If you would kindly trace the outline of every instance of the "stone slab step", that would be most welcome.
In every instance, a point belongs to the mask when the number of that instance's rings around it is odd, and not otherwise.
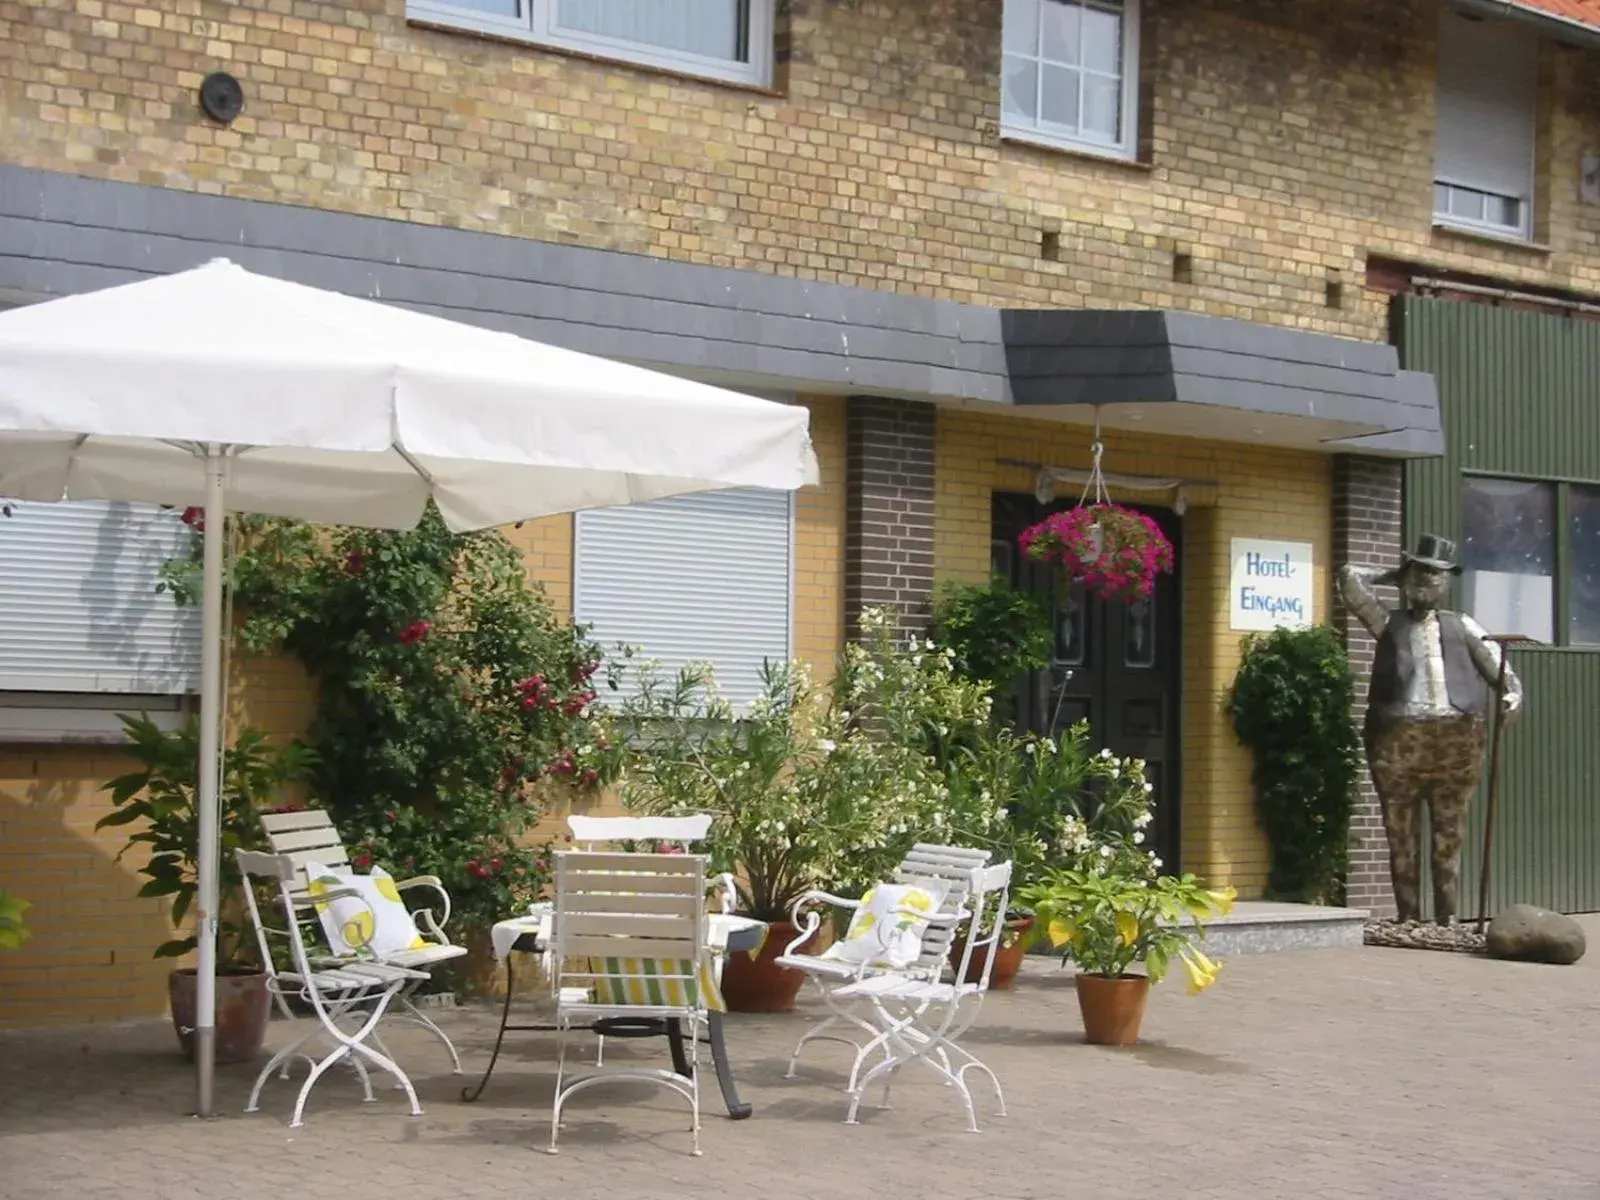
[[[1297,950],[1361,948],[1363,941],[1363,929],[1369,915],[1368,910],[1265,901],[1237,901],[1230,915],[1205,921],[1206,937],[1199,945],[1207,955],[1224,958],[1237,955]],[[1053,955],[1046,946],[1033,948],[1032,954]]]

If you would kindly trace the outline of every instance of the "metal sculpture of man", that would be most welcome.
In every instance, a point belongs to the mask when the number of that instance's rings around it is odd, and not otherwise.
[[[1400,566],[1376,572],[1344,566],[1338,575],[1341,598],[1378,641],[1363,731],[1370,773],[1380,801],[1388,842],[1398,919],[1409,922],[1420,918],[1421,816],[1425,806],[1429,816],[1434,920],[1443,925],[1456,920],[1460,861],[1470,804],[1480,779],[1486,741],[1486,725],[1504,652],[1470,616],[1439,608],[1453,574],[1459,574],[1453,541],[1423,534],[1414,553],[1403,553]],[[1501,718],[1512,720],[1522,707],[1522,683],[1506,665]],[[1373,590],[1383,584],[1398,585],[1402,604],[1388,611]]]

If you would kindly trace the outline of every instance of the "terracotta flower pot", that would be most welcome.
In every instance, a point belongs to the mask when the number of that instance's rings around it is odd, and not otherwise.
[[[730,952],[723,967],[722,992],[729,1011],[748,1013],[785,1013],[794,1010],[797,995],[806,978],[802,971],[778,966],[775,960],[784,953],[800,931],[788,922],[774,922],[769,925],[767,938],[759,955],[754,959],[746,952]],[[826,923],[800,949],[807,953],[819,953],[832,941],[830,925]]]
[[[270,996],[265,972],[238,974],[219,974],[215,982],[216,1005],[214,1057],[218,1064],[252,1062],[260,1056],[270,1015]],[[197,975],[193,968],[183,968],[169,974],[169,997],[172,1019],[185,1059],[194,1060],[194,1030],[197,1012]]]
[[[1075,986],[1087,1042],[1096,1045],[1131,1045],[1137,1042],[1147,1002],[1150,980],[1144,975],[1128,975],[1118,978],[1089,974],[1078,974]]]
[[[1025,958],[1027,935],[1035,920],[1030,916],[1008,920],[1006,928],[1013,944],[1007,946],[1005,936],[994,952],[995,961],[990,978],[990,988],[1008,991],[1014,987],[1015,979]],[[979,981],[984,964],[984,953],[976,950],[968,965],[964,982],[975,983]],[[958,969],[965,949],[965,931],[956,934],[952,942],[949,958],[952,970]]]

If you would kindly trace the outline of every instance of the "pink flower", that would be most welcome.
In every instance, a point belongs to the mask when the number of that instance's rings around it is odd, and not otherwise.
[[[425,619],[420,619],[413,622],[400,632],[398,641],[404,645],[413,645],[426,639],[431,632],[431,623]]]

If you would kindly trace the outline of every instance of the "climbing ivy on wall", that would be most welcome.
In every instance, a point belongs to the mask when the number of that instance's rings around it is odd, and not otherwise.
[[[1343,903],[1351,815],[1357,798],[1360,749],[1353,713],[1354,687],[1345,648],[1332,627],[1318,626],[1248,636],[1243,642],[1243,660],[1224,704],[1239,740],[1251,750],[1259,819],[1271,843],[1272,865],[1267,888],[1269,898],[1310,903]]]

